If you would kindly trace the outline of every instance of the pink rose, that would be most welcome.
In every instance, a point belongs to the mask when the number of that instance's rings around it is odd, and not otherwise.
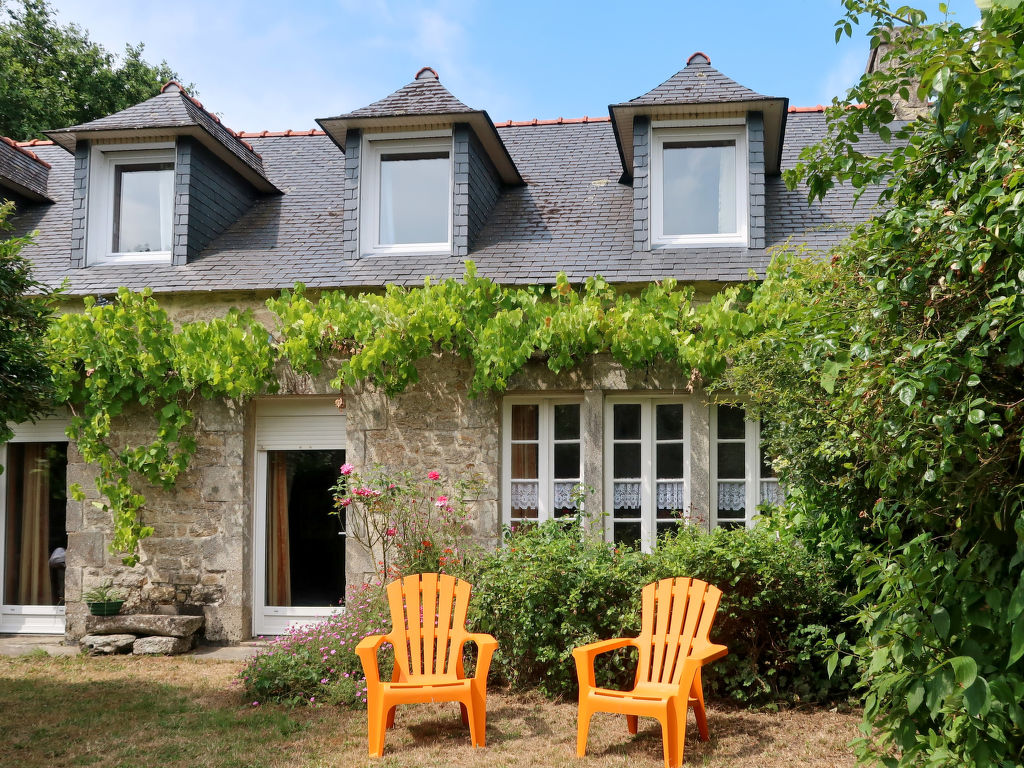
[[[386,535],[390,537],[391,537],[395,536],[397,532],[396,528],[391,527],[393,528],[388,528],[386,531]]]
[[[348,507],[352,502],[352,498],[349,497],[345,497],[339,502],[342,507]]]
[[[442,495],[436,498],[435,502],[435,506],[440,508],[446,506],[448,503],[448,496]]]
[[[435,481],[440,479],[440,473],[436,471],[430,471],[427,476],[429,480]]]
[[[340,468],[341,475],[346,476],[350,475],[354,470],[354,466],[350,463],[344,463]]]

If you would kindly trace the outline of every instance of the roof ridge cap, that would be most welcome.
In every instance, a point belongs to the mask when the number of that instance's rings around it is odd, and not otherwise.
[[[561,118],[541,120],[537,118],[524,121],[517,121],[509,120],[499,123],[495,123],[495,127],[508,127],[541,126],[591,123],[610,122],[611,118],[606,116],[585,116],[578,118]]]
[[[10,146],[20,153],[27,156],[41,165],[49,169],[52,168],[51,164],[40,158],[32,151],[24,147],[21,143],[9,138],[5,136],[0,136],[0,139],[6,144]]]
[[[241,131],[237,132],[238,137],[243,138],[289,137],[293,137],[322,136],[327,135],[325,131],[316,129],[298,130],[287,129],[283,131],[271,131],[267,130],[259,131]]]

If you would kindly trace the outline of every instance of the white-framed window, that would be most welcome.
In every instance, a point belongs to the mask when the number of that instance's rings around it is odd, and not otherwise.
[[[763,423],[748,419],[743,408],[733,405],[712,405],[711,425],[712,439],[711,467],[712,485],[712,526],[717,527],[753,527],[756,518],[758,506],[765,503],[778,504],[783,500],[784,495],[761,441],[762,431],[767,428]]]
[[[361,247],[362,253],[411,253],[450,252],[452,247],[452,228],[453,136],[420,136],[404,134],[402,138],[363,137],[360,190]]]
[[[90,152],[87,227],[87,261],[91,264],[118,262],[167,262],[171,261],[174,199],[175,151],[173,143],[134,145],[95,145]]]
[[[651,136],[650,210],[652,245],[657,246],[745,245],[748,241],[748,200],[746,128],[743,123],[724,125],[654,125]]]
[[[690,405],[688,399],[675,397],[615,397],[605,398],[605,505],[610,511],[610,524],[606,526],[606,540],[639,545],[647,552],[651,549],[660,535],[673,530],[688,516],[690,509]]]
[[[575,515],[577,506],[574,490],[582,481],[582,463],[581,400],[577,398],[545,398],[512,396],[505,399],[503,406],[503,523],[512,527]]]

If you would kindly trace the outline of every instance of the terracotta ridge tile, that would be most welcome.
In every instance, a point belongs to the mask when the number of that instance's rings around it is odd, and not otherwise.
[[[271,131],[265,130],[256,132],[240,131],[237,135],[241,138],[289,137],[298,136],[306,137],[307,136],[325,136],[326,132],[318,129],[298,130],[288,129],[284,131]]]
[[[495,123],[495,127],[509,127],[540,126],[591,123],[610,122],[610,117],[597,117],[585,116],[581,118],[564,118],[560,117],[556,119],[540,120],[536,118],[526,121],[515,121],[509,120],[499,123]]]
[[[39,140],[32,140],[32,142],[18,142],[7,137],[0,136],[0,140],[12,147],[19,152],[29,157],[33,160],[47,168],[53,167],[47,162],[38,157],[35,153],[25,147],[25,145],[34,146],[38,144],[52,144],[52,142],[39,142]]]

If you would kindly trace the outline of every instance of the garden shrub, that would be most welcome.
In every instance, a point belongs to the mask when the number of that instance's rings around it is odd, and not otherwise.
[[[304,703],[311,704],[323,703],[366,706],[366,681],[355,648],[364,637],[390,631],[390,617],[385,593],[379,585],[363,584],[348,590],[344,613],[338,613],[313,624],[294,628],[270,642],[267,648],[248,661],[239,674],[247,699],[253,703],[276,702],[294,704]],[[389,679],[393,660],[388,648],[382,648],[379,657],[381,679]]]
[[[573,647],[597,640],[637,633],[639,626],[639,590],[646,578],[644,557],[634,550],[582,538],[578,524],[551,521],[536,527],[524,527],[509,535],[503,548],[482,558],[476,568],[471,617],[477,630],[492,634],[500,641],[493,668],[515,688],[536,687],[548,696],[573,696],[576,692],[576,677],[572,654]],[[602,684],[627,684],[634,668],[624,655],[609,656],[608,667],[600,671]]]
[[[650,580],[679,576],[698,578],[721,588],[723,595],[711,635],[713,641],[729,646],[729,656],[716,662],[705,678],[705,692],[752,704],[826,700],[848,693],[853,682],[852,669],[844,668],[830,678],[826,665],[828,656],[835,650],[835,638],[844,632],[844,596],[837,588],[837,569],[823,559],[811,555],[799,543],[763,529],[717,529],[709,533],[688,525],[661,540],[657,549],[650,556]]]

